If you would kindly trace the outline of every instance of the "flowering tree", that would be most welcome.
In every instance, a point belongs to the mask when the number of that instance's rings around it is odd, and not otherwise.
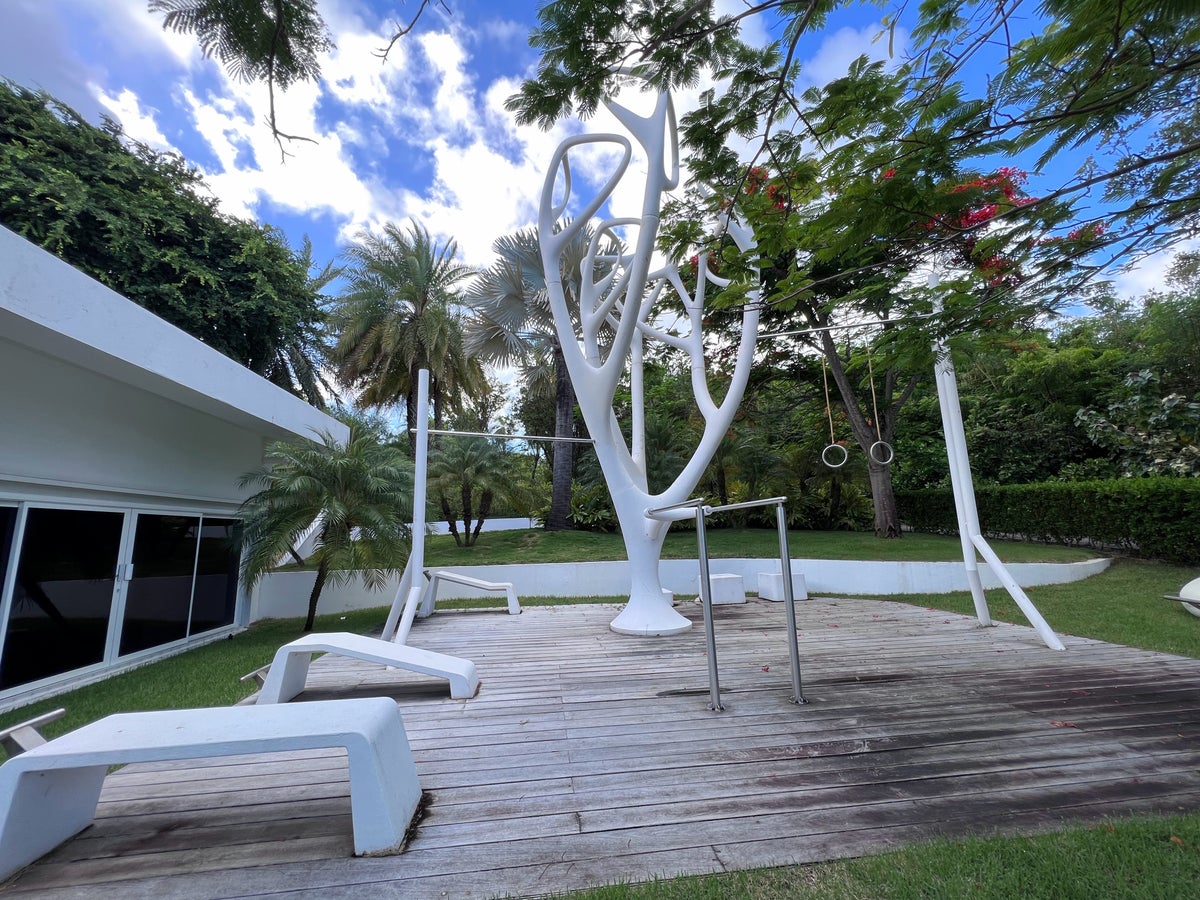
[[[675,116],[669,95],[658,94],[653,111],[645,118],[614,102],[608,106],[641,147],[649,161],[641,217],[605,220],[598,224],[581,267],[582,281],[572,310],[560,279],[547,278],[547,289],[566,364],[619,520],[631,571],[630,602],[610,626],[618,632],[641,635],[675,634],[690,627],[690,621],[673,610],[670,595],[662,591],[658,562],[669,522],[647,515],[648,511],[688,500],[733,419],[751,370],[758,322],[757,287],[743,286],[749,301],[742,309],[736,361],[719,397],[712,393],[708,378],[704,326],[705,294],[712,287],[731,290],[731,283],[714,275],[701,259],[693,288],[685,285],[675,264],[653,265],[662,195],[679,183]],[[583,227],[609,200],[632,160],[632,142],[620,134],[595,134],[569,138],[557,150],[543,190],[538,228],[545,273],[560,273],[560,258]],[[669,486],[652,494],[647,479],[646,415],[642,379],[643,359],[672,351],[684,357],[703,428],[692,456]],[[572,198],[570,151],[592,143],[618,147],[622,159],[605,185],[564,225],[562,219]],[[723,218],[723,231],[743,255],[753,255],[754,241],[750,232],[734,219]],[[628,439],[614,411],[616,391],[627,375],[632,399]],[[602,249],[607,241],[617,239],[617,229],[628,229],[632,236],[616,254]],[[556,187],[561,184],[563,196],[555,201]]]
[[[877,535],[896,538],[901,534],[886,450],[872,457],[868,450],[878,442],[893,444],[900,409],[933,365],[928,350],[932,338],[951,335],[970,340],[982,331],[1020,327],[1079,295],[1071,289],[1080,273],[1074,261],[1092,245],[1098,229],[1091,226],[1054,238],[1069,209],[1062,201],[1040,199],[1025,192],[1027,173],[1010,166],[981,171],[971,164],[977,149],[954,139],[959,108],[948,107],[939,119],[925,115],[908,97],[906,80],[862,59],[847,78],[806,94],[802,117],[827,149],[814,153],[807,146],[781,141],[771,156],[771,166],[711,168],[723,186],[716,196],[701,188],[668,211],[667,244],[678,255],[698,239],[699,222],[714,209],[735,208],[753,228],[762,259],[763,321],[772,338],[771,351],[794,355],[815,349],[823,355],[838,415],[867,459]],[[925,279],[930,270],[941,274],[945,313],[935,318]],[[894,148],[908,128],[904,154],[897,156]],[[736,298],[717,297],[717,304],[741,302]]]

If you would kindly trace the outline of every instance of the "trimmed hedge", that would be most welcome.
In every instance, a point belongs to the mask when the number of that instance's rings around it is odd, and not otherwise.
[[[1145,557],[1185,565],[1200,565],[1200,478],[1157,477],[976,487],[976,496],[981,528],[987,537],[1020,536],[1030,540],[1064,544],[1088,543],[1125,549]],[[917,531],[957,535],[958,528],[952,493],[949,487],[895,492],[902,522]]]

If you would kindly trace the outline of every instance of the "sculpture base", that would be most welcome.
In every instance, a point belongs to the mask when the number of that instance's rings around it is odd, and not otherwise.
[[[665,607],[642,605],[631,603],[610,623],[610,629],[617,633],[635,636],[651,637],[678,634],[689,630],[692,626],[692,622],[672,609],[668,602]]]

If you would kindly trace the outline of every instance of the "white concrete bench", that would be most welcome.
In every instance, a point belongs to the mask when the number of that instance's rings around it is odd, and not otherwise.
[[[245,706],[129,713],[110,716],[31,749],[0,766],[0,879],[5,878],[88,826],[94,818],[103,783],[110,765],[338,747],[345,747],[348,757],[355,854],[386,851],[400,846],[422,796],[414,761],[397,705],[388,698],[364,698],[264,707]]]
[[[259,705],[285,703],[303,691],[313,655],[322,652],[373,662],[387,666],[445,678],[449,681],[451,699],[469,699],[478,692],[479,680],[474,663],[469,660],[365,636],[347,633],[318,633],[306,635],[278,649],[272,661],[257,700]]]
[[[735,574],[720,573],[722,574],[713,574],[709,577],[712,602],[713,605],[746,603],[746,599],[743,576]]]
[[[483,591],[502,592],[506,595],[508,612],[512,615],[518,615],[522,612],[515,590],[514,584],[510,582],[492,582],[448,571],[437,570],[426,573],[430,580],[420,607],[420,617],[427,617],[435,611],[437,590],[441,582],[447,582],[475,588]]]
[[[782,573],[759,573],[758,578],[758,596],[763,599],[779,602],[785,601],[783,578]],[[793,600],[796,601],[808,599],[808,595],[805,577],[799,570],[792,569],[793,591]]]

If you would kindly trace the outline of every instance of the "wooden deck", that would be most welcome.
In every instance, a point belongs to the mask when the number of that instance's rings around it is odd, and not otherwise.
[[[614,881],[821,860],[881,851],[934,835],[1038,831],[1066,822],[1143,811],[1200,810],[1200,661],[1068,637],[1066,653],[1046,650],[1030,628],[1006,625],[981,630],[968,618],[887,601],[815,600],[798,604],[806,706],[791,705],[783,605],[759,601],[717,608],[717,642],[726,712],[709,712],[702,627],[672,638],[640,639],[607,630],[614,607],[529,608],[522,616],[442,612],[413,629],[413,644],[474,659],[484,683],[477,698],[449,701],[443,684],[342,659],[318,660],[306,699],[386,693],[398,698],[431,805],[407,850],[391,857],[353,858],[345,758],[319,753],[126,768],[108,778],[96,824],[9,882],[10,896],[160,898],[235,897],[284,893],[293,898],[526,896]]]

